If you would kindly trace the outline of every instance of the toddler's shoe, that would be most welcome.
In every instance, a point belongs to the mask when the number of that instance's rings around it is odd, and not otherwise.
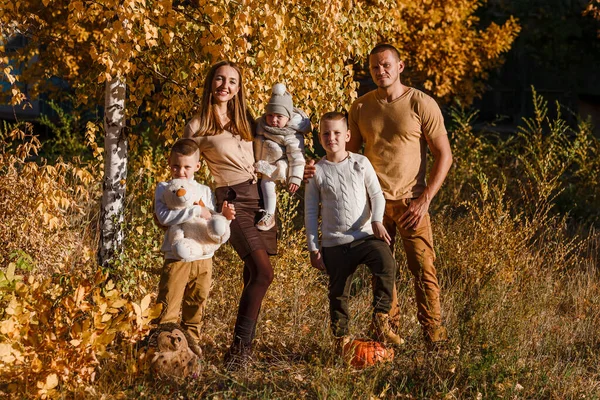
[[[267,231],[271,229],[275,226],[275,215],[269,213],[265,211],[263,211],[263,215],[260,220],[256,223],[256,228],[261,231]]]

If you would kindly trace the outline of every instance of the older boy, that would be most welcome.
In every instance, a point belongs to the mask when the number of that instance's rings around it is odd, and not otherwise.
[[[366,157],[346,151],[346,144],[350,139],[346,116],[337,112],[325,113],[321,119],[319,139],[327,155],[317,163],[314,177],[309,180],[305,192],[305,221],[311,264],[314,268],[326,271],[330,278],[329,289],[331,328],[339,343],[345,342],[348,334],[348,300],[352,276],[359,264],[366,264],[374,276],[373,323],[378,340],[398,345],[404,341],[390,328],[389,313],[395,277],[396,265],[389,246],[390,238],[382,223],[385,201],[375,171]],[[320,213],[322,221],[321,225],[322,239],[319,245],[318,232],[318,219]]]
[[[182,262],[172,250],[169,243],[165,240],[160,250],[164,253],[165,260],[160,278],[157,302],[163,304],[163,310],[157,322],[162,323],[178,322],[181,309],[181,325],[190,335],[194,340],[198,341],[204,307],[209,294],[212,274],[212,254],[204,255],[195,260]],[[167,182],[158,183],[155,193],[155,214],[159,223],[164,226],[169,226],[183,223],[194,217],[200,216],[206,219],[211,219],[215,207],[214,197],[209,187],[200,184],[194,181],[194,174],[200,167],[198,146],[193,139],[181,139],[173,145],[169,159],[169,163],[172,179],[186,179],[198,187],[201,194],[201,204],[196,204],[188,208],[177,210],[169,210],[162,200],[163,193],[167,186]],[[222,214],[229,220],[235,219],[235,207],[224,202]]]

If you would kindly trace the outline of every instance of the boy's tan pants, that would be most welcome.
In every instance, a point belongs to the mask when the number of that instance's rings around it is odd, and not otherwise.
[[[188,262],[173,260],[165,260],[160,278],[157,302],[163,304],[162,312],[158,323],[178,322],[181,309],[181,326],[198,342],[203,313],[209,293],[212,275],[212,258]]]
[[[430,218],[427,213],[415,231],[404,229],[399,226],[400,218],[408,208],[411,199],[403,199],[399,200],[386,200],[385,214],[383,223],[391,238],[392,247],[395,242],[396,228],[401,237],[406,254],[408,267],[413,276],[417,307],[417,317],[423,329],[426,341],[434,342],[447,339],[446,329],[441,324],[440,291],[436,271],[434,264],[435,256]],[[399,317],[399,310],[396,287],[394,286],[390,315],[393,322],[398,323]]]

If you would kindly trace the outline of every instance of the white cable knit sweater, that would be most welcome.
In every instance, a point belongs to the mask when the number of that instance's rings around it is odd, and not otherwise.
[[[330,247],[349,243],[373,234],[371,222],[382,222],[385,206],[385,200],[375,172],[371,164],[366,157],[350,152],[348,158],[338,163],[332,163],[323,158],[316,165],[316,171],[314,176],[307,184],[305,192],[305,224],[309,251],[315,251],[323,247]],[[319,246],[318,229],[318,219],[321,214],[321,229],[322,233],[321,246]]]

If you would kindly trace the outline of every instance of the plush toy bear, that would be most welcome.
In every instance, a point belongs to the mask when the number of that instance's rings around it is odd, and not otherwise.
[[[212,218],[207,220],[199,216],[195,216],[184,223],[170,226],[167,232],[167,241],[171,244],[171,248],[174,253],[184,261],[189,261],[213,252],[229,239],[230,235],[230,221],[225,218],[222,214],[211,212]],[[163,193],[163,202],[170,210],[180,209],[192,206],[201,201],[199,194],[194,190],[194,186],[184,179],[172,179],[168,184],[167,188]]]
[[[188,333],[177,324],[173,323],[162,324],[150,331],[149,335],[145,340],[146,352],[143,360],[149,362],[150,370],[154,376],[160,379],[177,380],[188,378],[194,378],[198,376],[200,371],[200,366],[199,361],[202,355],[202,351],[195,341],[190,337]]]

